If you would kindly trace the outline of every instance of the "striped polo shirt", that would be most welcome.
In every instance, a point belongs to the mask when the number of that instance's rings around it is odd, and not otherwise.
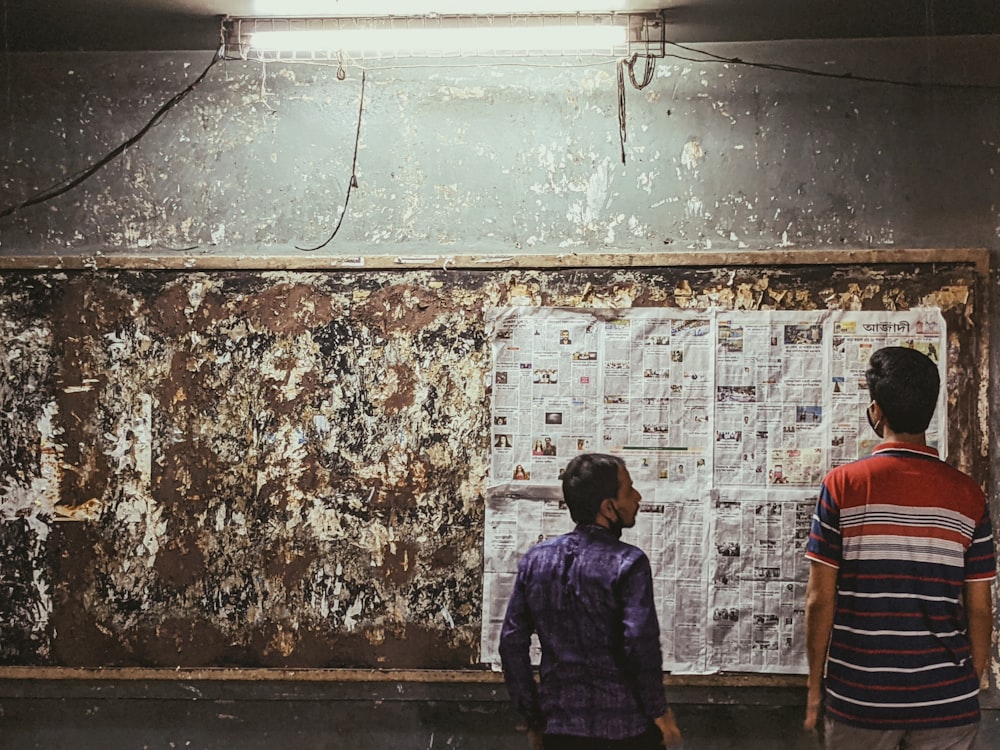
[[[822,485],[806,553],[807,559],[838,568],[837,602],[827,661],[826,706],[829,717],[856,727],[884,730],[945,728],[973,723],[979,720],[978,683],[972,662],[966,619],[960,600],[966,581],[989,581],[995,577],[995,557],[991,526],[984,495],[974,480],[940,460],[935,449],[908,443],[882,443],[871,456],[830,470]]]

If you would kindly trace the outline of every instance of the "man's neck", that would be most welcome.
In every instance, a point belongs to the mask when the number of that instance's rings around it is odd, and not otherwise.
[[[883,442],[887,442],[906,443],[924,446],[926,445],[926,432],[912,433],[895,432],[887,425],[883,435]]]

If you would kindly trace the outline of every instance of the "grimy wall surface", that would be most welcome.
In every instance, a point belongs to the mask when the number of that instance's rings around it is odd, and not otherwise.
[[[7,583],[0,662],[64,666],[462,668],[477,664],[482,601],[483,525],[489,446],[490,337],[485,328],[486,309],[524,303],[558,307],[581,305],[794,310],[940,307],[948,327],[950,458],[975,475],[987,468],[980,422],[983,333],[976,325],[984,281],[974,261],[932,263],[626,269],[276,272],[114,271],[9,272],[0,276],[4,386],[0,452],[0,553]]]
[[[673,48],[642,92],[626,84],[625,163],[621,160],[616,72],[613,61],[463,60],[450,65],[396,62],[368,69],[359,129],[361,72],[350,66],[341,82],[334,67],[223,61],[141,138],[79,186],[51,200],[8,214],[4,211],[77,174],[141,130],[160,106],[197,79],[210,63],[210,53],[2,55],[0,69],[0,258],[30,255],[48,270],[65,258],[69,272],[5,273],[4,360],[30,372],[38,389],[86,371],[99,382],[65,381],[63,406],[80,415],[90,440],[67,447],[98,485],[67,472],[59,481],[81,521],[52,522],[44,558],[26,516],[4,519],[5,559],[31,562],[4,572],[5,611],[26,601],[13,594],[36,570],[57,571],[69,597],[50,591],[85,649],[43,652],[41,635],[15,628],[16,652],[6,663],[77,663],[119,659],[121,663],[166,663],[180,651],[196,661],[290,663],[297,659],[409,664],[396,622],[384,621],[385,641],[355,639],[349,653],[306,632],[301,643],[271,626],[241,630],[242,645],[210,638],[199,652],[184,616],[147,640],[114,628],[155,621],[141,606],[168,601],[247,618],[243,592],[269,593],[240,563],[274,560],[286,570],[319,556],[320,548],[298,549],[291,530],[270,529],[276,545],[266,552],[238,533],[261,522],[239,504],[202,521],[196,509],[255,493],[309,492],[347,473],[328,465],[299,487],[286,475],[256,474],[247,435],[264,451],[299,450],[287,434],[277,446],[263,441],[271,422],[255,423],[252,413],[284,421],[304,413],[296,400],[281,400],[289,387],[318,399],[319,383],[275,378],[293,360],[276,358],[255,382],[224,377],[225,336],[250,336],[225,320],[259,323],[264,348],[323,325],[353,359],[369,344],[392,355],[381,366],[416,389],[398,408],[432,433],[437,421],[478,436],[475,411],[446,415],[437,400],[425,414],[418,405],[432,379],[405,381],[414,350],[443,356],[437,387],[464,390],[467,405],[481,403],[480,383],[451,372],[474,372],[482,290],[537,305],[532,286],[502,273],[508,258],[539,253],[572,268],[574,254],[627,252],[627,257],[698,250],[721,254],[711,265],[725,268],[738,252],[746,275],[774,266],[776,252],[815,248],[841,257],[844,274],[863,248],[862,277],[901,248],[932,248],[943,261],[953,248],[986,247],[995,261],[1000,244],[999,42],[996,38],[702,45],[731,63]],[[474,661],[473,614],[459,606],[475,598],[477,563],[461,556],[475,533],[443,514],[440,525],[392,486],[429,493],[431,507],[475,512],[472,495],[486,443],[461,448],[442,437],[442,466],[423,477],[393,466],[371,499],[399,539],[386,540],[381,558],[371,552],[377,530],[350,519],[346,531],[362,534],[340,552],[346,573],[394,597],[384,612],[408,611],[423,663],[450,667]],[[126,480],[97,448],[127,420],[152,415],[153,398],[182,427],[178,435],[149,431],[163,451],[148,466],[169,505],[166,529],[189,529],[157,551],[158,567],[132,569],[130,604],[115,604],[108,634],[95,625],[112,604],[72,598],[91,583],[102,593],[119,593],[122,579],[93,572],[146,559],[127,517],[86,521],[90,498],[123,497]],[[122,390],[128,413],[112,412],[110,394],[94,397],[117,366],[159,385],[145,402]],[[357,272],[360,256],[380,256],[399,273],[313,278],[329,295],[318,299],[286,266]],[[879,308],[915,304],[909,281],[887,294],[878,278],[864,277],[854,295]],[[991,277],[964,329],[997,338],[996,277]],[[391,438],[364,417],[353,431],[358,466],[376,452],[380,461]],[[173,258],[174,273],[106,270],[120,253]],[[265,568],[264,579],[305,601],[323,583],[307,579],[308,566],[287,581]],[[19,328],[26,320],[53,321],[60,311],[58,352]],[[450,257],[491,255],[485,282],[465,268],[454,286]],[[230,369],[263,367],[266,353],[243,345],[230,352]],[[632,281],[611,271],[596,286],[618,304]],[[1000,375],[1000,357],[995,346],[978,361],[985,388]],[[856,78],[827,78],[756,67],[745,62],[773,63]],[[13,451],[33,424],[4,415]],[[167,360],[164,343],[137,339],[139,330],[162,332],[182,354]],[[214,530],[227,545],[199,550],[195,526]],[[979,465],[997,515],[997,477],[989,461]],[[989,418],[977,413],[982,441],[998,428],[995,394]],[[232,591],[234,600],[199,598],[197,571],[206,571],[203,591]],[[345,496],[367,501],[374,480],[347,486]],[[356,179],[339,232],[320,250],[337,225],[351,182],[357,142]],[[859,76],[946,85],[916,86],[860,81]],[[400,282],[421,290],[413,297],[387,295]],[[960,379],[949,387],[968,404],[977,404]],[[21,453],[16,465],[41,465],[50,458]],[[215,424],[202,415],[212,395],[220,418]],[[128,441],[121,443],[123,467],[137,460]],[[453,455],[470,462],[471,472],[444,464]],[[278,275],[228,273],[251,265]],[[127,318],[120,337],[96,339]],[[179,400],[176,379],[201,407]],[[218,631],[231,634],[235,625],[219,614]],[[722,296],[733,293],[723,276],[713,282]],[[436,266],[408,280],[413,263]],[[347,344],[365,325],[374,338]],[[369,398],[391,400],[373,380]],[[452,625],[430,602],[446,601]],[[145,592],[140,581],[168,581]],[[14,391],[6,369],[4,398]],[[455,361],[465,341],[470,357]],[[407,439],[431,441],[417,429]]]

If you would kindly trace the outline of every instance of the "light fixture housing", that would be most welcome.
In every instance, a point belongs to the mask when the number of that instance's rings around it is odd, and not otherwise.
[[[661,12],[639,13],[608,13],[402,16],[303,18],[229,17],[222,22],[227,56],[263,60],[328,60],[344,58],[358,60],[424,57],[520,57],[573,55],[640,56],[662,57],[665,49],[664,20]]]

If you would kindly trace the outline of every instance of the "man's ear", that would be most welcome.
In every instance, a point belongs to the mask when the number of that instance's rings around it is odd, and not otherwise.
[[[887,423],[886,415],[880,404],[873,399],[872,402],[872,419],[883,428]]]
[[[609,522],[616,520],[616,517],[612,498],[605,498],[600,502],[596,516],[595,522],[602,526]]]

